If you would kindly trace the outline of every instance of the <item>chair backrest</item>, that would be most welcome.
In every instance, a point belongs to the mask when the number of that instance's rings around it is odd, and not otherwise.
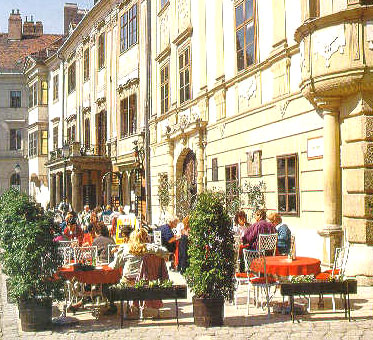
[[[264,251],[260,251],[245,249],[243,249],[244,260],[245,264],[245,271],[249,274],[257,274],[257,276],[264,276],[267,283],[267,277],[266,266],[265,255]]]
[[[114,259],[114,254],[112,252],[114,248],[118,247],[118,245],[116,244],[109,244],[108,246],[107,253],[108,257],[107,258],[107,263],[109,263],[113,261]]]
[[[71,247],[73,242],[70,240],[62,240],[58,241],[59,248],[60,247]]]
[[[161,231],[157,230],[155,230],[154,233],[154,244],[158,245],[159,246],[163,245],[162,244]]]
[[[342,248],[336,248],[335,252],[334,261],[332,272],[332,276],[335,277],[343,277],[348,258],[349,252],[349,247],[344,247]]]
[[[260,252],[264,251],[266,255],[270,255],[275,256],[276,252],[277,240],[278,236],[277,233],[273,233],[275,234],[259,234],[258,251]]]
[[[64,266],[70,264],[73,256],[73,248],[66,246],[60,246],[58,247],[58,251],[60,254],[62,258],[63,256],[63,264]]]
[[[154,254],[146,254],[142,259],[139,274],[135,281],[144,280],[155,280],[159,279],[164,280],[168,279],[169,277],[166,264],[165,259]]]
[[[73,258],[75,262],[75,263],[79,263],[84,262],[90,264],[92,264],[97,258],[97,246],[90,246],[88,247],[74,247]]]

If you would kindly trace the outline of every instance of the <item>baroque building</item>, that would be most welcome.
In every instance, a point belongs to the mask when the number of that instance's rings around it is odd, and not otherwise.
[[[152,0],[152,114],[150,122],[151,175],[153,219],[161,213],[157,195],[162,178],[166,178],[172,183],[184,175],[197,192],[207,187],[227,190],[232,183],[245,189],[245,184],[263,181],[266,187],[266,208],[270,211],[279,211],[296,236],[297,250],[302,255],[318,255],[326,266],[333,262],[334,250],[345,242],[350,242],[350,256],[347,274],[373,280],[373,254],[370,165],[370,116],[372,111],[370,98],[372,41],[371,14],[373,2],[354,0],[275,0],[271,1],[249,0],[217,0],[213,2],[202,0]],[[179,196],[171,185],[171,202],[168,207],[171,212],[177,212]]]

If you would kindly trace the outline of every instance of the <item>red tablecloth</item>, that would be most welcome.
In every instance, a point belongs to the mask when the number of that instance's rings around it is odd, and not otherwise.
[[[294,260],[289,260],[287,256],[267,256],[266,259],[266,269],[268,274],[280,276],[300,275],[304,275],[317,274],[320,272],[320,265],[321,261],[315,258],[303,257],[298,257]],[[260,264],[254,260],[251,266],[252,270],[260,272],[263,272],[263,268],[260,268],[261,264]]]
[[[80,271],[74,270],[73,266],[59,268],[58,272],[59,276],[66,280],[70,280],[74,277],[80,282],[88,284],[113,284],[119,282],[121,275],[121,268],[115,269],[110,268],[108,265],[103,265],[101,269],[97,269],[86,271]]]

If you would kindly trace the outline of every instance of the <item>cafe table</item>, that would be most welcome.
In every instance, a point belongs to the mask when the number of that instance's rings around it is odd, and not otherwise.
[[[321,270],[320,266],[321,262],[319,259],[308,257],[297,257],[294,260],[290,259],[286,256],[265,256],[266,264],[266,268],[267,274],[274,275],[280,277],[288,277],[290,276],[318,274]],[[251,266],[251,270],[259,272],[264,272],[263,268],[258,266],[263,265],[258,263],[254,261]]]

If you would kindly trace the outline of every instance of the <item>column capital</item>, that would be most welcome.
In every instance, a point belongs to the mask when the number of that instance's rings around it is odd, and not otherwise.
[[[323,115],[331,114],[335,114],[335,115],[339,114],[341,98],[337,97],[322,97],[320,98],[315,98],[315,103],[317,107],[318,108],[323,111]]]

